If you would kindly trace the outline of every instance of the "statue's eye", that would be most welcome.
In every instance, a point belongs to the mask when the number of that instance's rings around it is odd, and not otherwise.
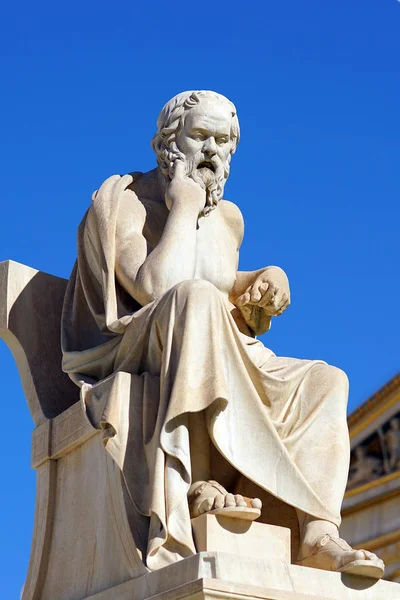
[[[192,137],[196,140],[199,141],[204,141],[206,138],[204,134],[205,133],[199,132],[195,132]]]
[[[227,143],[228,142],[228,138],[225,136],[215,139],[218,145],[223,145]]]

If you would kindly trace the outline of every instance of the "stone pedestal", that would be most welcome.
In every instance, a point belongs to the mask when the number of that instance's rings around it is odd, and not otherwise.
[[[198,552],[211,551],[224,552],[250,558],[269,560],[279,560],[285,563],[290,563],[290,532],[289,528],[268,525],[254,521],[247,521],[235,518],[205,514],[191,520],[192,524],[195,543]]]
[[[111,589],[86,598],[86,600],[142,600],[151,598],[153,600],[179,600],[184,598],[188,600],[251,600],[255,599],[270,600],[400,600],[400,586],[396,583],[374,580],[290,565],[278,560],[258,560],[220,552],[202,552],[192,557],[155,572],[142,576]]]

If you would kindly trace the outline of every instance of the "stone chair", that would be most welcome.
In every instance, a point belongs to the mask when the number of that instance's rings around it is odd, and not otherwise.
[[[60,316],[67,281],[11,261],[0,262],[0,337],[6,342],[16,361],[33,421],[32,464],[37,473],[36,505],[32,549],[22,600],[128,600],[194,598],[260,598],[273,600],[306,599],[334,600],[359,599],[365,600],[400,599],[398,584],[298,567],[290,564],[290,532],[288,528],[207,515],[192,520],[198,554],[151,574],[142,561],[141,544],[136,535],[134,522],[125,502],[126,491],[120,471],[103,447],[102,432],[91,425],[79,396],[79,390],[61,370],[60,331]],[[125,373],[118,373],[111,384],[116,386]],[[111,385],[106,380],[96,386]]]

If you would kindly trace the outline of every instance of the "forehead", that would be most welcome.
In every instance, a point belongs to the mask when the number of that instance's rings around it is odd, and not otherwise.
[[[232,113],[228,105],[216,99],[202,99],[199,104],[187,111],[184,118],[184,128],[188,131],[194,128],[206,129],[210,131],[218,131],[226,133],[230,132],[232,120]]]

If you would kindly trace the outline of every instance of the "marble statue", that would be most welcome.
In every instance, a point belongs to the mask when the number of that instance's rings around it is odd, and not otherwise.
[[[364,446],[360,445],[355,448],[355,460],[350,469],[349,480],[349,486],[353,487],[356,485],[360,485],[373,479],[382,474],[383,468],[382,461],[378,458],[368,455],[367,449]]]
[[[301,537],[298,565],[381,578],[384,564],[371,552],[353,549],[339,537],[340,511],[349,468],[349,443],[346,416],[348,385],[346,374],[322,361],[278,357],[257,339],[290,304],[289,281],[283,269],[273,265],[251,272],[238,271],[238,255],[243,236],[243,219],[239,208],[222,197],[240,134],[235,106],[225,97],[212,91],[187,91],[172,98],[161,111],[152,144],[159,165],[152,171],[110,176],[93,195],[91,205],[78,230],[78,257],[65,297],[62,329],[63,369],[82,389],[82,399],[96,383],[121,372],[131,374],[133,384],[123,384],[102,399],[100,422],[105,430],[105,446],[122,469],[131,507],[142,544],[143,560],[152,571],[195,553],[190,518],[208,512],[248,518],[249,511],[259,514],[260,500],[237,494],[236,482],[239,475],[297,510]]]
[[[386,442],[388,450],[389,458],[389,466],[391,471],[394,471],[400,468],[400,419],[396,417],[390,420],[389,428],[386,434]]]

